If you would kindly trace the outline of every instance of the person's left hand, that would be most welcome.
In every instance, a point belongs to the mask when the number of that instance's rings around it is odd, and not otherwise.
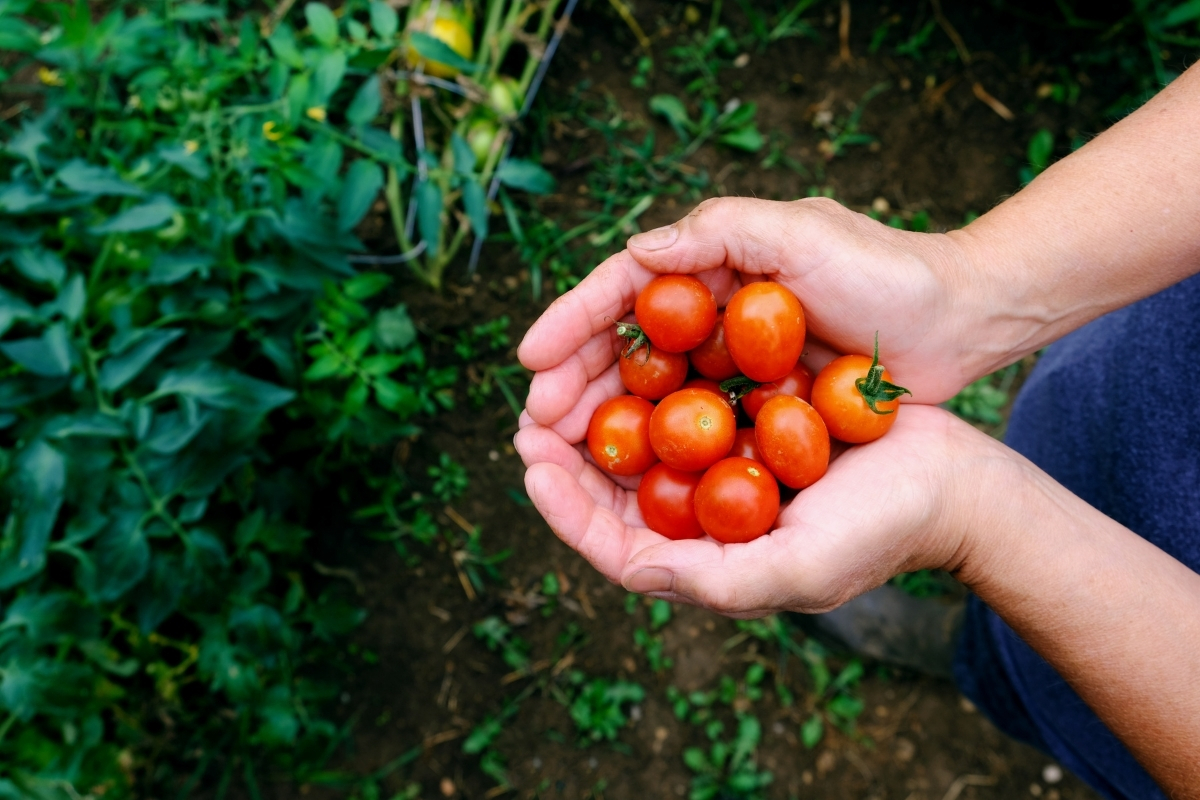
[[[710,539],[671,541],[645,527],[632,486],[619,486],[556,432],[525,417],[515,443],[527,466],[526,487],[535,505],[561,539],[585,557],[610,580],[632,591],[701,606],[726,615],[749,618],[783,610],[825,612],[903,572],[924,568],[954,568],[964,556],[966,508],[980,479],[976,466],[1013,452],[937,407],[906,404],[889,433],[875,442],[851,448],[832,463],[827,474],[781,510],[778,529],[748,544],[722,545]]]

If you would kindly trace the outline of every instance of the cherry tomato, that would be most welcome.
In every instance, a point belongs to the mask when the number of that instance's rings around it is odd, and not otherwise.
[[[645,472],[658,460],[650,444],[649,425],[654,406],[649,401],[632,395],[621,395],[604,401],[595,411],[589,423],[587,435],[588,450],[597,464],[612,474],[623,476],[631,476]]]
[[[696,388],[710,391],[722,397],[732,409],[733,405],[729,398],[728,393],[721,390],[718,382],[705,378],[694,378],[685,382],[681,388],[686,389]]]
[[[766,465],[780,481],[791,488],[802,489],[812,485],[827,472],[830,454],[830,438],[823,419],[810,404],[796,397],[780,395],[767,401],[759,412],[755,425],[756,440]]]
[[[619,373],[625,387],[633,394],[648,400],[660,400],[681,387],[688,375],[688,359],[684,354],[667,352],[658,347],[640,347],[632,354],[619,357]]]
[[[712,330],[706,339],[688,353],[688,357],[696,371],[705,377],[719,382],[738,375],[739,370],[729,353],[725,343],[725,331],[723,322],[724,312],[719,312]]]
[[[733,411],[721,396],[704,389],[683,389],[666,397],[655,407],[649,423],[649,439],[655,454],[665,463],[679,470],[690,471],[704,470],[725,456],[732,445],[736,429],[736,420]]]
[[[694,498],[702,473],[678,471],[662,462],[650,468],[642,478],[637,491],[637,502],[643,518],[650,529],[672,540],[697,538],[703,535],[694,507]]]
[[[760,537],[771,529],[778,514],[780,498],[778,485],[775,479],[762,464],[746,458],[734,457],[720,460],[705,472],[698,485],[695,497],[696,515],[705,533],[722,543],[744,543]]]
[[[756,382],[765,383],[777,380],[788,374],[796,364],[803,349],[806,327],[801,304],[791,292],[779,284],[768,280],[745,285],[733,296],[724,312],[725,343],[730,354],[742,373]]]
[[[767,400],[779,394],[798,397],[807,402],[811,402],[814,373],[800,362],[784,377],[770,383],[764,383],[741,398],[742,407],[752,421],[755,420],[759,411]]]
[[[654,346],[673,353],[683,353],[698,346],[709,336],[717,317],[716,301],[710,289],[696,278],[686,275],[663,275],[653,279],[638,296],[635,303],[635,314],[638,324]]]
[[[825,422],[832,436],[844,442],[855,444],[868,442],[879,438],[894,424],[899,406],[899,395],[908,391],[891,383],[891,375],[875,359],[862,355],[848,355],[837,358],[821,370],[813,384],[812,403]],[[871,376],[872,371],[875,375],[873,387]]]
[[[734,443],[727,457],[739,457],[751,459],[761,464],[765,464],[758,446],[754,428],[739,428],[735,434]]]

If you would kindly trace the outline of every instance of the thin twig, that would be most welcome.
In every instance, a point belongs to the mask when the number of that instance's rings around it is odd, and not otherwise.
[[[944,31],[954,44],[961,60],[965,65],[969,65],[971,61],[971,56],[961,36],[949,21],[942,11],[940,0],[931,0],[932,7],[937,21]]]
[[[973,85],[972,89],[975,97],[986,104],[998,115],[1005,120],[1010,122],[1014,120],[1015,116],[1011,110],[1004,104],[996,98],[988,93],[977,80]]]
[[[611,5],[617,12],[633,33],[643,51],[649,53],[651,46],[650,41],[626,4],[621,0],[609,0]]]

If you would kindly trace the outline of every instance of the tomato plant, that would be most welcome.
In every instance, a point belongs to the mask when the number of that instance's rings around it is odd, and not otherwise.
[[[732,457],[717,462],[705,472],[698,485],[695,498],[696,515],[705,533],[722,543],[743,543],[758,538],[770,530],[778,514],[780,497],[778,485],[775,479],[762,464],[746,458]]]
[[[878,339],[871,359],[864,355],[848,355],[837,358],[820,371],[813,385],[812,404],[828,426],[830,434],[841,441],[853,444],[869,442],[881,437],[894,424],[901,394],[911,394],[908,390],[891,383],[891,376],[878,360]]]
[[[755,425],[756,440],[765,463],[778,479],[791,488],[802,489],[811,485],[824,475],[828,467],[830,454],[830,441],[825,422],[810,404],[796,397],[780,395],[767,401],[759,412]]]
[[[710,289],[696,278],[686,275],[663,275],[653,279],[637,297],[634,310],[640,330],[648,337],[653,346],[671,352],[682,353],[690,350],[705,342],[717,320],[717,308],[715,299]]]
[[[680,470],[691,471],[703,470],[725,456],[732,445],[736,430],[736,419],[731,408],[722,397],[704,389],[683,389],[668,396],[655,407],[649,421],[649,439],[655,454],[665,463]]]
[[[724,312],[718,312],[715,324],[706,339],[688,353],[688,357],[693,367],[704,377],[719,382],[733,377],[739,374],[739,370],[732,358],[725,343]]]
[[[637,503],[648,528],[672,540],[697,538],[703,535],[694,507],[694,498],[702,473],[680,471],[664,463],[658,463],[649,469],[643,477],[637,491]]]
[[[655,408],[648,400],[632,395],[622,395],[605,400],[594,413],[589,423],[587,434],[587,447],[596,464],[614,475],[631,476],[643,473],[658,460],[651,446],[649,434],[650,420]]]
[[[788,289],[768,280],[745,285],[731,299],[724,314],[725,344],[734,361],[744,375],[754,381],[764,383],[781,379],[794,368],[803,349],[806,328],[803,310],[799,301]]]
[[[619,358],[619,373],[625,387],[633,394],[648,400],[659,400],[679,389],[686,379],[688,371],[688,357],[681,353],[673,353],[647,345],[632,353]]]
[[[789,373],[776,381],[759,385],[741,398],[742,407],[752,421],[756,419],[757,415],[764,404],[771,398],[778,395],[794,396],[811,403],[814,374],[808,367],[799,362]]]

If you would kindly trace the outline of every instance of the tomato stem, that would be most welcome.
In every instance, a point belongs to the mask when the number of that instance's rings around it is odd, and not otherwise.
[[[736,402],[747,394],[762,385],[745,376],[735,376],[724,381],[719,384],[720,390],[728,394],[731,402]]]
[[[874,353],[871,365],[866,376],[855,381],[855,386],[870,409],[875,413],[881,415],[888,415],[894,413],[894,409],[888,410],[882,410],[877,407],[876,403],[892,401],[904,394],[912,395],[909,390],[884,380],[883,375],[885,368],[879,361],[879,336],[877,331],[875,337]]]
[[[651,353],[651,342],[640,326],[635,323],[617,322],[615,324],[617,335],[623,339],[629,340],[629,344],[622,352],[623,357],[631,358],[635,352],[644,345],[646,349],[646,356],[642,363],[644,364],[649,360]]]

